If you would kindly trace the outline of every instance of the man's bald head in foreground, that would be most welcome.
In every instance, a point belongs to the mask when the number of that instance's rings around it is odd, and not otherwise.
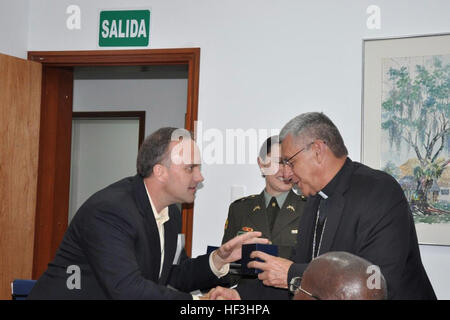
[[[375,266],[367,260],[346,252],[329,252],[318,257],[309,264],[303,275],[301,283],[301,290],[297,292],[294,298],[296,300],[303,300],[312,298],[308,293],[317,298],[324,300],[382,300],[387,298],[387,291],[386,282],[378,267]]]

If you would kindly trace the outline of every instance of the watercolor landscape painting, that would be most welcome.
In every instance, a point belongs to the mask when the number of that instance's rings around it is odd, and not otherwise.
[[[381,169],[395,177],[402,187],[410,204],[415,223],[434,224],[450,224],[450,159],[449,155],[450,145],[450,125],[449,121],[450,105],[450,55],[435,55],[431,56],[405,57],[390,57],[382,60],[382,69],[381,142]]]

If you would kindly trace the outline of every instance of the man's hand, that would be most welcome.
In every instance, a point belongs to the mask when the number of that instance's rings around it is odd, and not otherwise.
[[[208,295],[210,300],[241,300],[239,293],[235,290],[234,289],[230,289],[219,286],[209,291],[207,295]]]
[[[258,238],[263,234],[260,232],[247,232],[247,233],[237,236],[230,240],[224,244],[219,248],[212,253],[212,257],[215,267],[219,270],[226,264],[241,259],[242,249],[242,245],[245,244],[259,243],[260,244],[268,244],[270,240],[263,238]]]
[[[248,268],[254,268],[262,270],[263,272],[258,274],[258,278],[263,281],[264,285],[276,287],[281,288],[288,288],[287,278],[289,269],[293,262],[287,259],[282,258],[273,256],[260,251],[253,251],[250,256],[252,258],[259,258],[265,262],[256,261],[252,261],[247,264]]]

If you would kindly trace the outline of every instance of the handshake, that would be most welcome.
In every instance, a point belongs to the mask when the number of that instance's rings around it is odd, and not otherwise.
[[[281,288],[287,288],[287,276],[289,268],[293,262],[289,260],[271,255],[260,251],[254,251],[250,253],[249,258],[252,259],[244,268],[253,269],[259,269],[258,279],[262,281],[266,285]],[[217,270],[222,269],[226,264],[240,260],[243,256],[243,245],[248,244],[267,244],[271,243],[268,239],[260,238],[262,232],[247,232],[247,233],[237,236],[224,244],[219,248],[212,252],[212,261]],[[240,296],[237,290],[219,286],[212,289],[205,295],[199,297],[200,300],[241,300]],[[242,259],[244,264],[250,259]]]

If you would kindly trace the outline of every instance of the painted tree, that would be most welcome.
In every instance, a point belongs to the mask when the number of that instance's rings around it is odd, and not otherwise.
[[[399,149],[404,142],[409,152],[412,148],[419,161],[420,165],[413,170],[417,183],[418,209],[425,214],[429,213],[428,193],[434,181],[438,179],[450,160],[444,156],[448,153],[448,141],[450,134],[449,114],[450,110],[450,63],[444,64],[441,56],[433,56],[428,60],[424,57],[424,64],[416,64],[413,69],[401,64],[398,69],[391,67],[388,72],[388,84],[390,89],[382,104],[382,129],[387,130],[390,140],[390,146]]]
[[[397,179],[400,177],[401,173],[400,169],[391,161],[388,161],[385,166],[382,170],[391,175],[395,178]]]

